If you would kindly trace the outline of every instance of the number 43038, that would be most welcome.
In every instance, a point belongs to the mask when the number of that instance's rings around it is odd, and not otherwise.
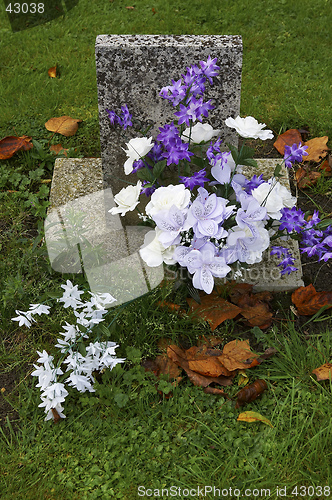
[[[5,10],[10,13],[20,14],[21,13],[25,14],[28,13],[34,14],[35,13],[40,13],[38,14],[44,13],[44,3],[37,3],[39,4],[33,3],[21,3],[23,4],[17,3],[9,3]]]

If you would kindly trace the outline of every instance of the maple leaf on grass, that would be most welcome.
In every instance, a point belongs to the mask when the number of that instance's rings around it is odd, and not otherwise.
[[[20,137],[12,136],[8,136],[0,140],[0,159],[3,160],[9,159],[17,152],[21,150],[27,151],[33,148],[33,144],[29,141],[33,138],[28,136],[24,135]]]
[[[212,330],[213,331],[223,322],[227,319],[232,319],[242,312],[240,308],[220,297],[215,290],[210,294],[200,294],[201,304],[199,304],[193,299],[187,299],[190,309],[189,313],[192,313],[191,318],[201,318],[209,322]]]
[[[328,380],[331,378],[332,380],[332,363],[325,363],[325,364],[317,368],[312,371],[316,376],[317,377],[317,381]]]
[[[321,292],[317,292],[312,284],[305,287],[300,287],[292,293],[291,297],[293,302],[297,309],[298,314],[306,316],[307,315],[312,315],[316,313],[323,307],[328,308],[332,308],[332,292],[323,291]]]
[[[75,135],[78,129],[78,123],[83,121],[80,119],[74,119],[68,116],[60,116],[62,117],[52,118],[45,123],[46,129],[52,132],[58,133],[67,137]]]
[[[315,185],[317,181],[321,176],[321,172],[313,171],[312,171],[301,167],[296,170],[295,176],[298,187],[301,189]]]

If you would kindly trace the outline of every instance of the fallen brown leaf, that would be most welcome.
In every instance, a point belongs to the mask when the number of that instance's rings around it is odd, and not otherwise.
[[[241,341],[237,340],[234,340],[225,345],[221,356],[217,357],[223,366],[230,371],[233,371],[237,369],[243,369],[250,368],[260,363],[256,360],[259,356],[251,351],[250,346],[248,340]]]
[[[176,363],[174,363],[166,354],[162,354],[164,355],[157,356],[155,362],[157,366],[159,369],[158,375],[167,375],[171,378],[176,378],[180,376],[181,371]]]
[[[67,156],[68,149],[64,149],[61,144],[56,144],[58,145],[53,145],[50,147],[50,151],[54,152],[57,156],[60,153],[66,156]]]
[[[200,294],[201,300],[201,304],[198,304],[193,298],[187,299],[190,308],[190,312],[194,318],[201,318],[209,322],[213,332],[217,327],[217,326],[227,319],[233,319],[241,312],[240,308],[220,297],[215,290],[210,294]]]
[[[5,160],[11,158],[17,151],[22,150],[26,151],[31,149],[34,145],[30,142],[32,138],[28,136],[24,135],[20,137],[12,136],[8,136],[0,140],[0,159]]]
[[[332,292],[317,292],[312,284],[305,287],[300,287],[292,293],[292,301],[296,307],[298,314],[306,316],[307,315],[312,315],[319,311],[323,306],[332,307]]]
[[[232,385],[232,379],[227,377],[222,376],[216,377],[208,377],[199,374],[190,369],[188,360],[186,358],[186,353],[182,349],[175,345],[172,345],[167,348],[167,353],[168,357],[182,368],[184,369],[192,383],[197,386],[207,387],[209,385],[214,382],[219,385],[225,386]]]
[[[289,129],[284,133],[278,136],[277,140],[275,141],[274,146],[281,155],[284,155],[285,145],[292,146],[295,142],[297,145],[301,142],[302,144],[302,138],[300,132],[296,129]]]
[[[295,176],[297,183],[298,187],[301,189],[315,185],[319,177],[320,178],[321,177],[321,173],[316,171],[309,171],[301,167],[296,170]]]
[[[273,428],[273,426],[271,422],[267,418],[260,414],[256,412],[250,411],[240,413],[236,421],[242,421],[250,423],[254,422],[258,422],[258,421],[266,424]]]
[[[329,150],[328,145],[327,147],[328,136],[324,136],[322,137],[318,137],[310,140],[304,143],[304,145],[308,146],[307,152],[309,156],[304,156],[303,159],[305,161],[311,161],[318,162],[327,155],[327,153]]]
[[[56,78],[57,74],[56,76],[56,71],[57,67],[55,64],[55,66],[48,69],[48,74],[50,78]]]
[[[79,119],[74,119],[68,116],[60,116],[62,117],[52,118],[45,123],[46,129],[52,132],[58,133],[67,137],[75,135],[78,129],[78,123],[83,121]]]
[[[258,378],[254,383],[247,386],[240,390],[237,396],[237,400],[235,408],[238,408],[257,399],[267,388],[267,385],[265,381]]]
[[[325,363],[325,364],[313,370],[313,372],[316,376],[317,377],[317,381],[327,380],[331,378],[332,378],[332,363]]]
[[[216,388],[208,386],[209,387],[205,387],[203,390],[204,393],[216,395],[224,397],[228,399],[231,399],[224,391],[223,389]]]

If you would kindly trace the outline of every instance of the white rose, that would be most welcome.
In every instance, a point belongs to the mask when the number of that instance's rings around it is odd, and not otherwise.
[[[140,192],[141,190],[142,182],[139,180],[136,185],[137,186],[129,185],[128,187],[124,188],[114,197],[114,201],[118,204],[118,207],[113,207],[108,211],[113,215],[119,213],[123,216],[129,211],[132,211],[138,205]]]
[[[253,190],[251,194],[259,203],[261,206],[265,206],[267,210],[267,214],[273,219],[279,220],[281,218],[281,214],[280,210],[285,207],[291,208],[296,205],[296,198],[292,196],[290,192],[283,186],[278,182],[274,182],[271,178],[270,180],[262,184]]]
[[[143,137],[141,138],[135,138],[130,140],[129,143],[125,143],[129,150],[124,150],[128,157],[128,158],[124,165],[124,170],[126,175],[130,174],[133,169],[133,165],[134,161],[139,159],[143,157],[153,148],[154,144],[151,145],[152,137],[149,138]]]
[[[178,185],[171,185],[164,187],[160,187],[151,195],[151,199],[146,208],[146,214],[152,217],[155,214],[162,210],[168,210],[174,205],[181,210],[185,209],[188,205],[190,200],[191,195],[190,190],[186,189],[183,183]]]
[[[241,137],[246,138],[263,139],[261,140],[271,139],[273,138],[273,134],[271,130],[261,130],[267,125],[258,123],[256,119],[250,116],[243,118],[238,116],[234,119],[230,117],[225,120],[225,124],[230,128],[235,128],[237,132]]]
[[[176,247],[177,246],[173,245],[167,248],[164,247],[159,240],[159,236],[162,232],[158,227],[154,230],[148,232],[145,236],[144,243],[139,251],[141,257],[144,261],[150,267],[157,267],[163,263],[170,264],[176,264],[172,256]]]
[[[189,142],[189,137],[191,137],[191,142],[198,144],[202,142],[202,141],[206,142],[210,140],[211,138],[220,134],[221,130],[214,130],[210,124],[204,123],[206,124],[198,123],[192,128],[190,133],[190,128],[186,128],[182,134],[181,138],[183,142]]]

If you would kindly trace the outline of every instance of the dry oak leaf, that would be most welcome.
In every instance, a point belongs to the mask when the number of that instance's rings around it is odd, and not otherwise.
[[[213,332],[225,319],[232,319],[242,312],[240,308],[220,297],[215,290],[210,294],[201,295],[201,304],[199,304],[193,299],[187,299],[190,309],[189,314],[192,313],[192,317],[197,318],[201,318],[209,322]]]
[[[271,324],[273,315],[270,311],[268,303],[272,298],[272,295],[268,292],[262,292],[255,294],[249,292],[242,294],[236,298],[237,304],[241,309],[241,313],[247,320],[251,326],[257,326],[263,329],[268,328]]]
[[[218,377],[207,377],[196,372],[195,372],[189,368],[189,364],[185,353],[182,349],[175,345],[172,345],[167,348],[167,353],[168,357],[182,368],[184,369],[192,383],[197,386],[208,387],[211,383],[215,383],[219,385],[226,386],[232,385],[232,379],[229,377],[220,376]]]
[[[57,67],[55,64],[55,66],[48,69],[48,74],[50,78],[56,78],[56,71]]]
[[[251,411],[247,411],[247,412],[240,413],[237,419],[237,421],[242,421],[250,423],[254,422],[258,422],[258,421],[266,424],[273,428],[273,426],[271,422],[267,418],[260,414],[256,412]]]
[[[31,149],[34,145],[30,142],[32,138],[28,136],[24,135],[20,137],[12,136],[8,136],[0,140],[0,159],[5,160],[11,158],[17,151],[22,150],[26,151]]]
[[[156,365],[159,369],[158,375],[167,375],[171,378],[178,378],[180,375],[181,371],[176,363],[174,363],[166,354],[162,354],[164,355],[157,356],[155,360]]]
[[[325,364],[317,368],[312,371],[316,376],[317,377],[317,381],[327,380],[331,378],[332,378],[332,363],[325,363]]]
[[[326,308],[332,308],[332,292],[317,292],[312,284],[305,287],[300,287],[292,293],[292,301],[296,307],[298,314],[306,316],[307,315],[312,315],[319,311],[322,307],[327,306]]]
[[[292,146],[295,142],[297,145],[301,142],[302,144],[302,138],[300,132],[296,129],[289,129],[284,133],[278,136],[277,140],[275,141],[274,146],[281,155],[284,155],[285,145]]]
[[[234,340],[225,345],[222,354],[218,359],[225,368],[231,371],[238,369],[245,369],[250,368],[259,364],[256,358],[260,356],[252,352],[250,348],[249,341],[247,340],[242,341]]]
[[[318,162],[327,155],[327,153],[329,150],[328,145],[327,147],[328,136],[322,136],[324,137],[318,137],[310,140],[304,143],[309,148],[305,151],[309,154],[303,157],[303,161],[309,161]]]
[[[67,137],[75,135],[78,129],[78,123],[83,121],[79,119],[74,119],[68,116],[60,116],[62,117],[52,118],[45,123],[46,129],[52,132],[58,133]]]

